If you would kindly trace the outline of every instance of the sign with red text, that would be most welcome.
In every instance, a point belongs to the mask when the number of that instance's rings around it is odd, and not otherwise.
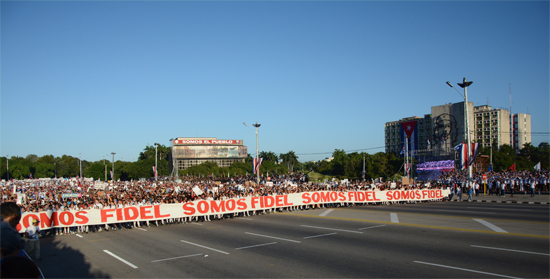
[[[231,213],[269,209],[282,208],[292,206],[324,204],[329,203],[375,203],[391,201],[415,201],[438,200],[449,195],[451,190],[445,189],[419,189],[414,190],[366,191],[352,191],[348,192],[332,191],[325,191],[294,193],[285,195],[255,196],[223,200],[198,200],[182,203],[139,206],[128,206],[123,208],[82,210],[78,211],[50,211],[35,213],[24,213],[17,228],[20,232],[24,232],[34,219],[40,220],[39,227],[43,229],[89,225],[107,224],[125,222],[150,221],[163,219]]]

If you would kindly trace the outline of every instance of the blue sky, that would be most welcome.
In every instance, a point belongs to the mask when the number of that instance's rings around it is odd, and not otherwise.
[[[242,139],[251,154],[255,154],[255,133],[242,124],[259,122],[260,151],[283,153],[293,150],[302,162],[327,158],[336,149],[365,151],[372,154],[384,150],[384,123],[410,116],[429,114],[431,106],[464,101],[446,82],[458,83],[465,77],[475,83],[468,89],[468,99],[476,105],[488,104],[494,107],[509,108],[511,83],[513,113],[531,113],[532,131],[546,134],[533,136],[533,145],[549,140],[549,1],[455,1],[400,2],[396,1],[280,1],[199,2],[189,1],[57,1],[53,2],[1,1],[1,156],[25,156],[29,154],[61,156],[65,154],[91,161],[101,160],[116,151],[115,160],[135,161],[145,146],[157,142],[168,146],[170,137],[216,137],[220,139]]]

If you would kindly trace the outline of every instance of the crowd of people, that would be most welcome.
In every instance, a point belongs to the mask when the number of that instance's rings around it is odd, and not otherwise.
[[[197,200],[221,200],[257,196],[280,195],[305,192],[329,190],[344,191],[371,189],[382,190],[389,189],[392,182],[349,181],[343,182],[329,181],[322,183],[310,183],[306,174],[296,174],[294,175],[274,175],[268,179],[263,177],[259,184],[255,182],[256,177],[251,175],[247,176],[227,178],[221,181],[213,177],[185,177],[176,181],[163,178],[156,181],[124,181],[106,182],[89,180],[85,179],[81,181],[76,178],[71,179],[27,180],[4,182],[1,194],[2,202],[11,201],[16,203],[20,206],[23,213],[30,212],[81,210],[115,208],[122,208],[128,206],[137,206],[154,205],[170,203],[184,203]],[[57,235],[127,229],[144,226],[158,226],[176,223],[186,223],[194,221],[210,221],[214,219],[220,219],[271,213],[275,209],[243,212],[236,214],[221,214],[158,220],[58,228],[42,232]],[[308,209],[314,207],[302,205],[276,209],[290,211]],[[318,207],[347,206],[352,204],[342,203],[336,204],[314,205]],[[399,183],[393,183],[400,189],[408,189],[417,185],[404,186]],[[200,192],[196,192],[193,188],[198,188]]]
[[[462,193],[479,194],[483,189],[482,173],[475,173],[471,188],[467,184],[467,171],[443,173],[438,180],[427,182],[413,182],[410,186],[392,181],[356,181],[313,183],[309,182],[307,175],[301,173],[292,175],[274,175],[270,178],[262,177],[260,183],[255,183],[256,176],[237,176],[220,180],[214,177],[184,177],[178,180],[162,178],[157,181],[121,181],[107,182],[76,178],[68,179],[31,179],[15,181],[3,181],[1,191],[2,202],[12,201],[20,205],[22,213],[31,212],[58,211],[123,208],[129,206],[141,206],[174,203],[183,203],[199,200],[221,200],[256,196],[279,195],[304,192],[329,190],[336,191],[349,191],[370,189],[379,190],[399,189],[404,190],[428,187],[432,188],[451,189],[451,195],[443,200],[448,200],[455,196],[461,199]],[[42,234],[59,235],[128,229],[144,226],[160,226],[170,224],[229,218],[274,212],[274,209],[222,214],[157,220],[57,228],[50,230],[43,230]],[[525,171],[517,172],[488,173],[487,181],[489,193],[504,196],[506,191],[512,194],[519,192],[528,192],[534,195],[536,190],[548,192],[549,177],[547,172],[538,172]],[[286,208],[279,208],[275,211],[289,211],[309,209],[315,207],[353,206],[353,203],[335,203],[335,204],[291,206]]]
[[[494,172],[485,173],[487,177],[484,182],[483,177],[484,173],[475,173],[472,176],[472,185],[468,185],[468,171],[462,171],[460,172],[444,172],[437,181],[440,184],[450,187],[453,194],[459,196],[457,191],[472,191],[471,195],[477,195],[485,191],[489,195],[498,195],[505,198],[506,192],[513,197],[516,193],[530,194],[533,198],[538,191],[538,195],[543,193],[547,194],[549,190],[550,176],[547,171],[540,172],[538,171],[516,171]]]

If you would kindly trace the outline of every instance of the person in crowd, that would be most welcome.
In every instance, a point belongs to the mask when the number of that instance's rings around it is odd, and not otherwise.
[[[36,260],[41,260],[40,253],[40,241],[39,237],[40,233],[40,229],[38,226],[39,222],[36,218],[32,221],[32,225],[28,226],[26,230],[25,234],[27,238],[27,253],[32,256],[33,252],[34,252]]]

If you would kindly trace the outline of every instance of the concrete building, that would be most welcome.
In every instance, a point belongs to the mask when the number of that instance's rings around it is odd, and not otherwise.
[[[405,118],[395,121],[385,123],[385,152],[388,153],[392,152],[397,154],[401,153],[405,144],[405,133],[403,132],[402,123],[408,123],[415,122],[409,143],[409,149],[412,153],[416,153],[420,150],[428,149],[428,143],[430,139],[431,123],[431,115],[429,113],[423,117],[414,116]]]
[[[509,111],[505,109],[493,109],[491,106],[485,105],[474,107],[475,129],[475,137],[471,139],[479,143],[484,147],[489,147],[495,144],[500,148],[502,145],[506,144],[510,145],[510,132]]]
[[[513,114],[512,119],[513,124],[512,129],[513,144],[512,146],[518,153],[521,148],[522,149],[525,143],[531,143],[531,115],[520,113],[516,113],[518,114]]]
[[[244,162],[248,155],[247,151],[247,147],[243,145],[243,140],[219,140],[216,138],[197,138],[179,137],[173,140],[173,144],[171,148],[172,162],[172,174],[177,173],[177,170],[181,170],[186,169],[192,166],[199,165],[205,162],[212,162],[217,163],[219,167],[227,167],[236,162]]]

